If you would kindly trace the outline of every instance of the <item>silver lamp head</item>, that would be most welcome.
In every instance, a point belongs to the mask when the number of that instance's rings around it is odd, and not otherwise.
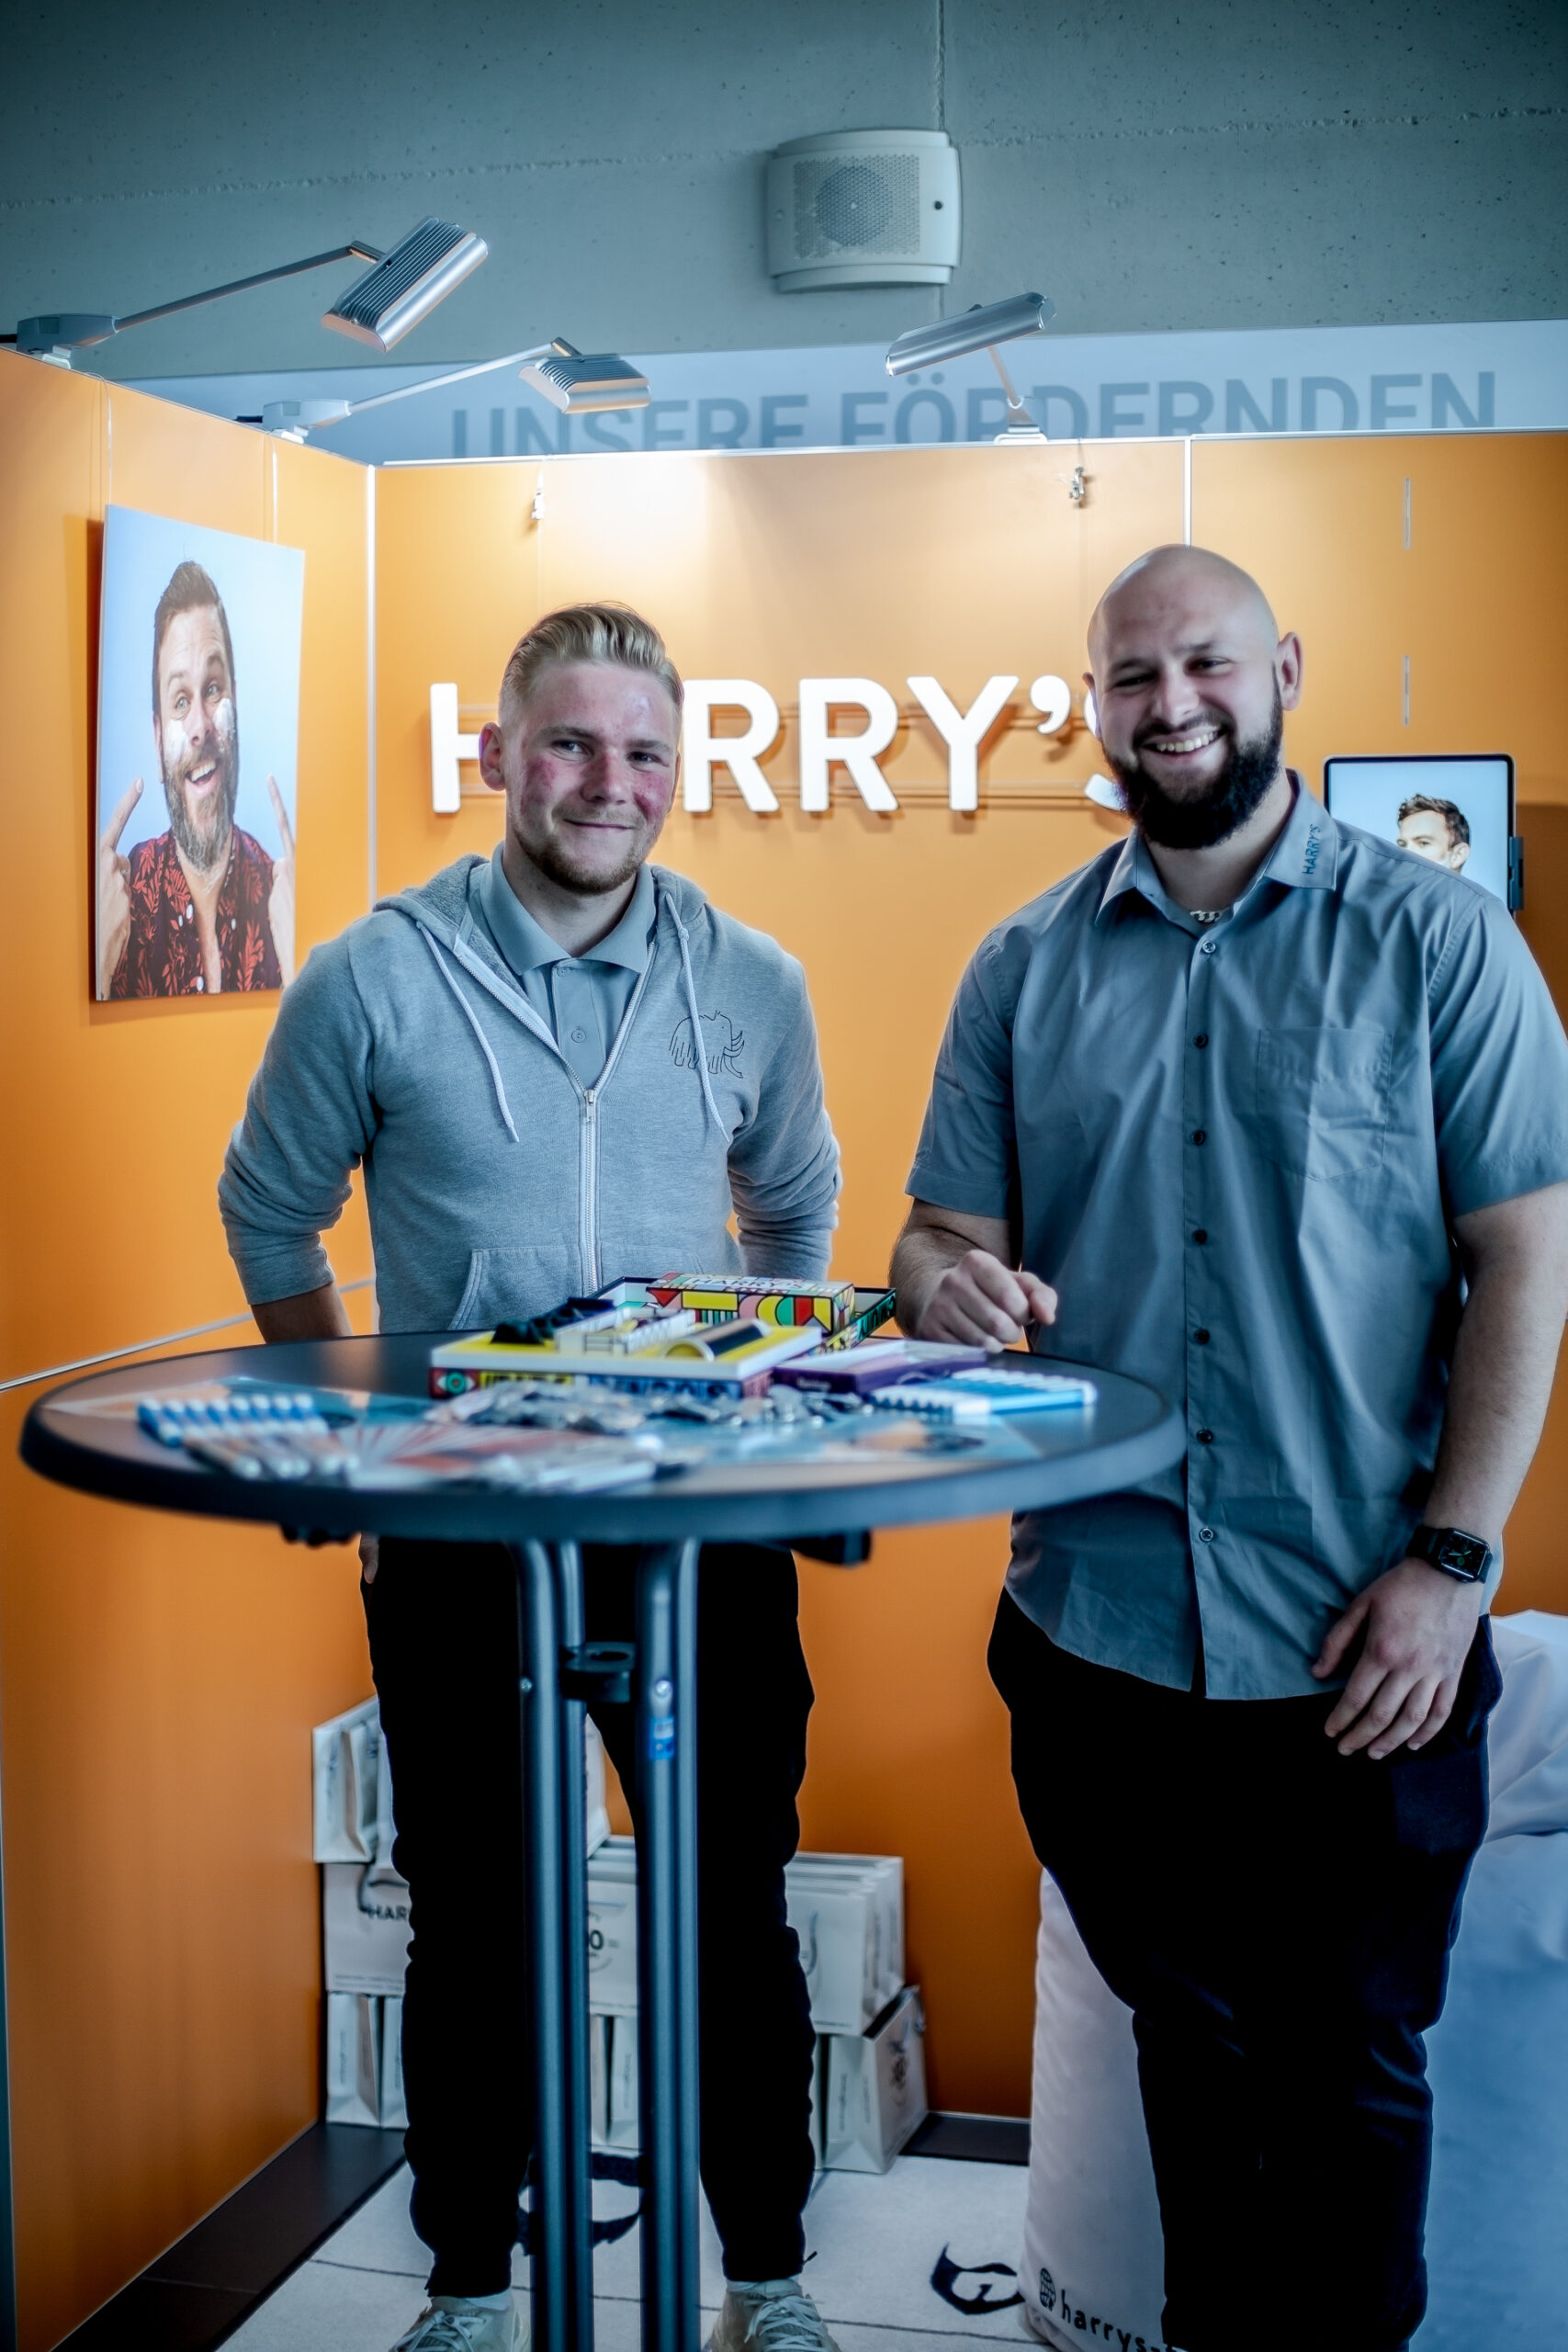
[[[993,347],[997,344],[1042,332],[1056,312],[1052,300],[1032,292],[988,306],[976,306],[964,312],[930,326],[910,330],[894,342],[886,356],[886,372],[895,378]]]
[[[583,355],[559,337],[555,339],[547,351],[521,368],[520,378],[558,409],[570,414],[647,407],[650,396],[648,379],[617,354]]]
[[[451,223],[431,218],[423,221],[368,270],[322,315],[322,324],[383,352],[391,348],[489,256],[485,240]]]

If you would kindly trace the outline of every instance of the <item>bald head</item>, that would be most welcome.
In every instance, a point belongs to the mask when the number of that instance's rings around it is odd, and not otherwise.
[[[1293,634],[1281,638],[1268,601],[1256,581],[1226,558],[1201,548],[1165,545],[1142,556],[1121,573],[1101,597],[1089,626],[1089,658],[1102,746],[1147,837],[1169,847],[1212,847],[1243,824],[1281,776],[1281,716],[1300,700],[1301,648]]]
[[[1102,666],[1102,649],[1131,628],[1137,630],[1177,605],[1196,617],[1201,615],[1224,619],[1234,630],[1265,643],[1271,657],[1280,634],[1271,607],[1258,582],[1237,565],[1212,550],[1172,543],[1152,549],[1123,569],[1102,595],[1089,624],[1090,662],[1097,676]]]

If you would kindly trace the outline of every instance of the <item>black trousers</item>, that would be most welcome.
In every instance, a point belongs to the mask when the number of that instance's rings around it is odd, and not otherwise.
[[[1422,2242],[1432,2133],[1423,2032],[1439,2015],[1465,1877],[1486,1825],[1484,1722],[1501,1687],[1486,1622],[1479,1627],[1450,1725],[1417,1756],[1342,1758],[1322,1729],[1336,1693],[1271,1702],[1217,1702],[1088,1664],[1057,1647],[1004,1594],[989,1649],[992,1677],[1011,1712],[1014,1780],[1035,1853],[1057,1881],[1098,1969],[1134,2014],[1143,2100],[1166,2240],[1165,2338],[1184,2351],[1396,2352],[1420,2323],[1427,2301]]]
[[[414,2228],[434,2254],[431,2292],[480,2296],[506,2287],[532,2134],[528,2042],[522,1981],[524,1919],[515,1577],[510,1556],[498,1547],[385,1542],[366,1603],[375,1675],[395,1787],[397,1868],[409,1883],[413,1933],[405,1994],[403,2044]],[[812,1691],[799,1640],[794,1559],[773,1547],[708,1546],[699,1566],[698,1708],[702,2176],[732,2278],[793,2277],[804,2260],[801,2218],[814,2172],[809,2129],[813,2034],[796,1939],[786,1921],[783,1869],[798,1844],[797,1803]],[[585,1562],[589,1639],[633,1637],[635,1554],[590,1548]],[[630,1706],[592,1710],[637,1815],[639,1805]]]

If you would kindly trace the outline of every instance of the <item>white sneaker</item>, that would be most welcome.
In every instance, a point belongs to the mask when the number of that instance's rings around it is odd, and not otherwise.
[[[730,2282],[710,2340],[709,2352],[840,2352],[810,2298],[806,2295],[797,2278],[757,2282]]]
[[[528,2352],[530,2326],[511,2297],[502,2310],[465,2298],[436,2295],[411,2329],[392,2346],[392,2352]]]

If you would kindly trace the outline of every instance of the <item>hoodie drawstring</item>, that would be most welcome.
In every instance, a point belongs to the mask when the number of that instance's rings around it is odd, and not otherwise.
[[[711,1085],[686,929],[671,894],[660,889],[660,899],[668,909],[677,934],[693,1041],[693,1053],[707,1113],[727,1148],[731,1140]],[[501,1116],[513,1142],[520,1140],[510,1108],[497,1057],[475,1010],[460,986],[436,938],[423,922],[416,924],[443,978],[459,1005],[475,1035],[487,1064]]]
[[[671,895],[663,894],[677,933],[692,1031],[694,1055],[708,1112],[720,1136],[728,1147],[730,1137],[716,1102],[710,1081],[686,931]]]
[[[521,1141],[508,1102],[497,1058],[476,1012],[459,985],[437,943],[428,929],[422,922],[418,927],[438,968],[462,1010],[477,1038],[489,1069],[501,1116],[513,1142]]]

